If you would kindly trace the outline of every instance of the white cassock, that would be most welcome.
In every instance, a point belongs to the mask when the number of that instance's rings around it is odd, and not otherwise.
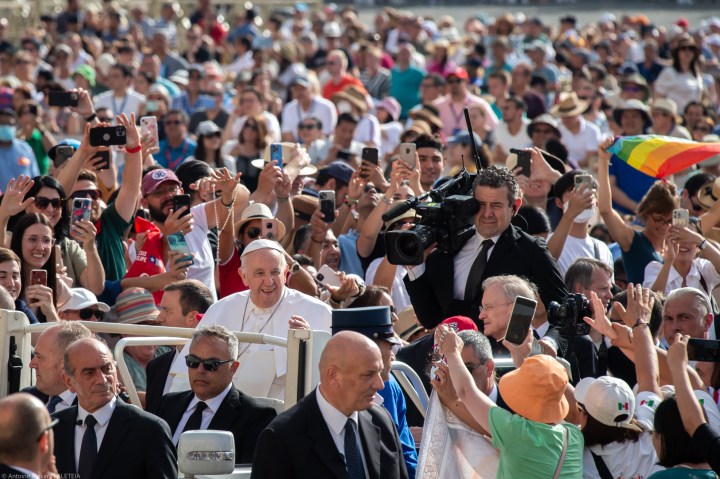
[[[254,305],[250,298],[249,290],[227,296],[210,307],[198,324],[198,328],[214,324],[222,325],[232,331],[267,334],[284,338],[288,338],[289,328],[288,322],[293,314],[301,316],[309,323],[311,329],[330,332],[332,310],[328,305],[315,298],[284,286],[283,294],[278,302],[270,308],[260,308]],[[287,348],[270,345],[239,343],[239,358],[240,366],[233,379],[235,386],[246,394],[256,397],[272,397],[284,400],[285,375],[287,368]],[[170,371],[173,380],[170,391],[190,390],[185,359],[189,351],[189,341],[172,364]]]

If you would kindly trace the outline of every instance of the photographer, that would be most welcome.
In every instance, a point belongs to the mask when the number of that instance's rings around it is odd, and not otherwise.
[[[463,315],[475,318],[482,299],[481,283],[488,277],[504,274],[513,274],[527,278],[538,285],[542,301],[546,306],[552,301],[560,301],[566,296],[567,291],[555,261],[550,255],[543,240],[530,236],[511,224],[511,220],[522,204],[517,178],[504,166],[493,166],[479,172],[473,187],[473,196],[479,203],[479,210],[474,217],[476,232],[454,257],[439,250],[432,252],[432,246],[427,249],[424,264],[408,268],[408,274],[404,281],[419,320],[426,327],[431,328],[436,326],[441,318],[457,315]]]

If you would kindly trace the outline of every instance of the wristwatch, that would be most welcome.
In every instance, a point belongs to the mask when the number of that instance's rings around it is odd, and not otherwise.
[[[708,240],[704,239],[703,240],[698,246],[699,249],[701,250],[705,250],[707,246],[707,241]]]

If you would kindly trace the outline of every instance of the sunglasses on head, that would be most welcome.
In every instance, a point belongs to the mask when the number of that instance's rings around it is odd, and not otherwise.
[[[245,233],[246,233],[249,238],[253,240],[259,237],[261,233],[261,229],[256,227],[252,227],[247,229]]]
[[[61,207],[63,200],[60,198],[54,198],[52,199],[44,197],[39,197],[39,196],[35,198],[34,203],[36,207],[42,210],[46,209],[50,204],[54,209],[58,209]]]
[[[78,198],[90,198],[93,200],[97,200],[100,196],[100,195],[99,191],[95,190],[79,190],[75,192],[71,195],[72,200],[73,199]]]
[[[233,362],[232,358],[228,360],[208,359],[201,359],[193,355],[189,355],[185,357],[186,366],[191,369],[196,369],[202,364],[206,371],[213,372],[217,371],[220,365]]]
[[[93,315],[99,321],[103,321],[105,314],[103,311],[90,309],[91,308],[84,308],[80,310],[79,309],[78,314],[82,320],[89,320]]]

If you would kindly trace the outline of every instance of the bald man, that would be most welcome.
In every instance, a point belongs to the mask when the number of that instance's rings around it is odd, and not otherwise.
[[[53,448],[54,444],[53,429],[58,421],[52,421],[44,404],[38,398],[26,393],[18,393],[0,400],[0,478],[34,479],[39,476],[50,477],[44,474],[56,473],[53,458]]]
[[[404,479],[408,477],[397,431],[387,411],[374,403],[377,391],[383,388],[383,363],[380,349],[373,341],[356,332],[342,331],[331,338],[322,354],[320,361],[320,385],[311,393],[286,412],[280,415],[261,433],[254,456],[252,478],[268,478],[361,479]]]
[[[63,378],[68,389],[77,394],[78,404],[53,415],[60,421],[56,428],[57,440],[56,457],[58,471],[62,477],[79,477],[83,479],[141,479],[172,478],[177,477],[177,460],[168,425],[165,421],[117,399],[118,379],[113,356],[105,344],[94,338],[83,338],[71,344],[65,352]]]

